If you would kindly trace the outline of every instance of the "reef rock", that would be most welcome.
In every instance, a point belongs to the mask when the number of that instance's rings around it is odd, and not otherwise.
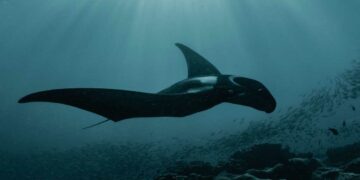
[[[345,165],[344,170],[344,171],[349,172],[356,173],[360,174],[360,158],[357,158],[353,160],[352,161]]]
[[[282,163],[286,162],[289,158],[295,157],[295,154],[290,153],[288,148],[283,148],[281,144],[259,144],[245,150],[239,151],[235,153],[230,157],[230,161],[225,168],[228,172],[233,173],[243,173],[249,169],[261,169],[274,166],[275,164]]]
[[[279,144],[260,144],[247,149],[235,152],[229,159],[229,161],[224,163],[220,163],[216,166],[212,166],[210,163],[199,161],[195,161],[187,163],[183,162],[178,163],[174,169],[169,171],[173,173],[164,176],[160,176],[155,180],[244,180],[281,179],[302,180],[307,179],[320,180],[324,179],[335,180],[360,180],[360,157],[356,156],[360,153],[355,150],[358,148],[357,144],[332,149],[328,151],[328,164],[323,163],[313,157],[312,153],[298,154],[292,153],[286,148]],[[347,154],[340,154],[342,153],[349,153]],[[337,155],[341,157],[336,157]]]
[[[327,153],[328,160],[326,160],[330,163],[335,164],[339,164],[346,163],[356,158],[360,157],[360,142],[356,143],[348,145],[341,147],[328,149],[326,155]]]

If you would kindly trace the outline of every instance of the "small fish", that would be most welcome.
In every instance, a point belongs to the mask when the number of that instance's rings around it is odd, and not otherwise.
[[[347,126],[346,125],[346,121],[344,120],[342,124],[343,127]]]
[[[355,106],[352,105],[351,107],[353,111],[357,111],[356,110]]]
[[[334,135],[339,135],[339,133],[337,129],[333,128],[329,128],[328,130]]]

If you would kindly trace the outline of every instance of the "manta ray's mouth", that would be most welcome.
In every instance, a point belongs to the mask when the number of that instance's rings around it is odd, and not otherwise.
[[[267,113],[272,113],[276,108],[276,103],[275,99],[272,99],[270,103],[267,104],[265,110],[263,110]]]
[[[275,107],[271,107],[273,108],[270,108],[264,111],[267,113],[272,113],[275,109]]]

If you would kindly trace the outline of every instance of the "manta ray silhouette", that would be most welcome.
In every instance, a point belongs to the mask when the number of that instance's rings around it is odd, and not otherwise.
[[[157,93],[150,93],[122,90],[91,88],[75,88],[50,90],[34,93],[21,98],[18,103],[37,102],[47,102],[58,103],[72,106],[104,116],[107,120],[88,127],[97,125],[109,120],[116,122],[125,119],[141,117],[182,117],[206,110],[224,102],[248,106],[269,113],[273,112],[276,107],[276,101],[267,88],[261,83],[255,80],[243,77],[230,75],[224,75],[213,65],[200,55],[188,47],[179,43],[174,44],[181,50],[185,57],[188,69],[188,78],[178,82],[167,88]]]

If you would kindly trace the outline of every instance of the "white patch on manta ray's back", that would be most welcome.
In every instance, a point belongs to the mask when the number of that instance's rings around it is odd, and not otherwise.
[[[200,83],[195,87],[190,88],[186,91],[189,93],[196,93],[204,91],[212,90],[218,81],[218,77],[214,76],[208,76],[206,77],[200,77],[192,78],[191,81]]]
[[[218,79],[218,77],[214,76],[208,76],[206,77],[202,77],[194,78],[194,80],[198,80],[203,84],[215,85],[217,83]]]

